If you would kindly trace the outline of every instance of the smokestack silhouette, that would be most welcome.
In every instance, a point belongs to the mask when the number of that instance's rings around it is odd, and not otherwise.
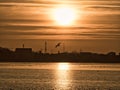
[[[65,44],[63,42],[63,52],[65,52]]]
[[[24,49],[24,45],[23,43],[23,47]]]
[[[47,53],[47,42],[45,40],[45,53]]]

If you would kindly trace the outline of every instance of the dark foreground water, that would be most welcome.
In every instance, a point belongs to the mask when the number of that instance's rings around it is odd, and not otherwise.
[[[84,63],[0,63],[0,90],[120,90],[120,64],[108,64]]]

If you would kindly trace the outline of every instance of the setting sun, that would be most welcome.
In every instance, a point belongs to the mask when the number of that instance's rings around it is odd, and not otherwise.
[[[76,14],[75,10],[71,7],[65,6],[61,6],[56,8],[53,10],[53,15],[52,15],[57,24],[61,25],[62,26],[68,26],[72,24],[75,20],[76,18]]]

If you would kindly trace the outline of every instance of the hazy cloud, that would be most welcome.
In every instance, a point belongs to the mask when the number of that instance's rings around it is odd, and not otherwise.
[[[104,38],[115,39],[115,38],[119,39],[120,37],[119,32],[120,34],[120,21],[119,23],[120,17],[120,11],[119,13],[120,7],[120,1],[118,0],[93,0],[0,0],[0,37],[3,38],[7,38],[7,36],[10,38],[17,36],[22,37],[22,35],[25,36],[25,35],[30,37],[31,36],[54,36],[59,35],[72,36],[74,39],[76,35],[77,38],[81,37],[90,37],[103,39]],[[82,15],[82,18],[78,18],[77,21],[78,21],[76,25],[75,26],[65,27],[61,27],[53,24],[53,22],[49,16],[48,11],[49,8],[53,8],[60,4],[68,4],[77,8],[78,10],[79,15],[78,16]],[[56,30],[69,30],[72,32],[68,32],[64,33],[58,32],[56,34]],[[83,9],[83,14],[82,12]]]

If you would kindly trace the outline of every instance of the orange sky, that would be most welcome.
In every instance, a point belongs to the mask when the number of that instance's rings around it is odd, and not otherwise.
[[[120,42],[120,21],[119,23],[120,18],[120,14],[119,10],[120,6],[120,1],[116,0],[115,1],[111,0],[101,0],[103,1],[97,0],[58,0],[60,1],[54,0],[16,0],[18,1],[12,0],[0,0],[0,46],[3,46],[12,48],[12,45],[15,47],[16,46],[20,46],[17,44],[13,45],[14,44],[13,41],[21,42],[22,39],[26,44],[28,44],[32,42],[27,42],[26,40],[34,42],[34,40],[61,40],[76,40],[78,41],[71,46],[73,49],[80,48],[80,44],[84,46],[86,46],[81,48],[89,48],[85,50],[97,49],[94,51],[103,51],[101,50],[104,46],[107,49],[104,51],[109,51],[110,48],[118,52],[120,51],[119,45],[120,45],[119,40]],[[56,23],[55,19],[51,16],[52,10],[61,5],[68,6],[75,9],[77,17],[76,18],[73,22],[73,23],[67,26],[62,26]],[[80,41],[82,40],[88,44],[84,45],[84,43]],[[108,43],[111,45],[109,46],[108,44],[108,50],[107,47],[106,47]],[[100,47],[101,43],[102,43],[102,48]],[[35,43],[39,45],[41,43]],[[33,45],[33,48],[35,48],[35,45]],[[99,45],[98,41],[100,41]],[[39,48],[38,46],[37,49]],[[76,46],[77,43],[77,47]]]

